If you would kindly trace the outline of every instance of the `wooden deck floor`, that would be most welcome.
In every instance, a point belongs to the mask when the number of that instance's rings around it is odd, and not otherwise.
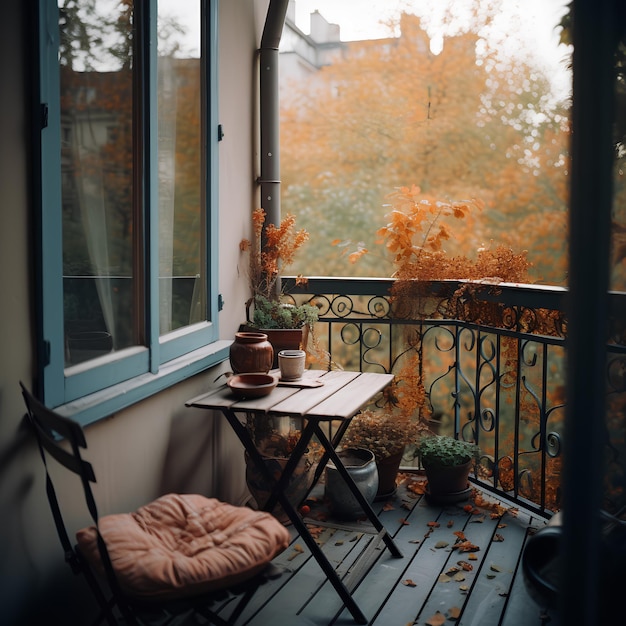
[[[558,618],[530,599],[523,582],[520,564],[522,549],[529,533],[545,524],[544,520],[501,505],[476,491],[472,500],[443,507],[431,506],[420,493],[424,478],[407,472],[394,497],[378,504],[380,517],[402,553],[402,558],[393,558],[382,542],[372,551],[374,556],[358,559],[376,537],[360,522],[345,526],[332,521],[322,505],[322,493],[318,489],[309,518],[316,537],[329,559],[344,576],[348,576],[366,560],[365,573],[358,571],[357,576],[361,581],[352,594],[371,624],[391,626],[456,624],[462,626],[540,626],[547,624],[558,626]],[[283,571],[281,576],[264,584],[257,592],[237,623],[253,626],[283,625],[287,626],[306,625],[310,626],[351,625],[354,621],[304,544],[294,532],[291,546],[274,561]]]

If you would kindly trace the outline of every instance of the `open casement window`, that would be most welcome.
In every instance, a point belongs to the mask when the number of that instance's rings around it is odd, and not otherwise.
[[[197,365],[183,368],[188,376],[218,358],[206,348],[217,340],[217,195],[216,36],[217,0],[40,0],[39,27],[41,129],[40,284],[40,377],[44,402],[53,408],[110,388],[110,396],[149,384],[151,392],[174,381],[163,376],[164,363],[171,372],[177,359],[190,359]],[[189,357],[204,349],[205,361]]]

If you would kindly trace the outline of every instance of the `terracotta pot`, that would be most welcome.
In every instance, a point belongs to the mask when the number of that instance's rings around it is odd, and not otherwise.
[[[379,484],[376,496],[376,500],[385,499],[391,496],[395,493],[397,487],[396,483],[396,479],[404,452],[404,448],[396,454],[378,460],[377,465],[379,480]]]
[[[260,332],[267,335],[268,339],[274,350],[274,356],[272,364],[272,368],[278,368],[278,353],[283,350],[305,350],[308,339],[308,326],[296,329],[256,329],[245,324],[242,328],[247,331],[253,331]]]
[[[428,481],[428,486],[429,494],[434,497],[447,496],[453,494],[465,493],[468,488],[468,480],[469,474],[473,465],[473,461],[471,460],[462,465],[446,467],[430,467],[424,463],[424,467]]]
[[[274,356],[274,350],[266,334],[258,332],[237,332],[233,343],[230,348],[230,362],[232,370],[235,374],[244,373],[267,373],[272,367]]]

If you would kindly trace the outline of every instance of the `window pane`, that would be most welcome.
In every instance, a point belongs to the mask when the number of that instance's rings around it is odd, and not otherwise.
[[[205,319],[206,285],[204,265],[204,213],[203,138],[202,74],[200,29],[201,17],[200,1],[160,0],[158,12],[158,146],[159,196],[159,303],[160,335]]]
[[[136,343],[133,321],[135,317],[133,261],[133,98],[132,3],[115,0],[66,0],[59,2],[60,22],[61,161],[63,230],[63,286],[66,365],[72,365]]]

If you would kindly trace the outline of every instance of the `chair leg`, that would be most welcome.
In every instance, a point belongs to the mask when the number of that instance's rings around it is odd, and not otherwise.
[[[115,605],[115,598],[107,599],[104,594],[91,569],[84,559],[79,555],[81,570],[100,608],[100,613],[94,622],[94,626],[101,624],[105,620],[111,626],[117,626],[118,622],[113,612],[113,608]]]
[[[116,603],[112,597],[107,604],[107,608],[101,607],[98,616],[92,621],[92,626],[100,626],[104,620],[111,626],[118,623],[113,614],[113,607]]]

